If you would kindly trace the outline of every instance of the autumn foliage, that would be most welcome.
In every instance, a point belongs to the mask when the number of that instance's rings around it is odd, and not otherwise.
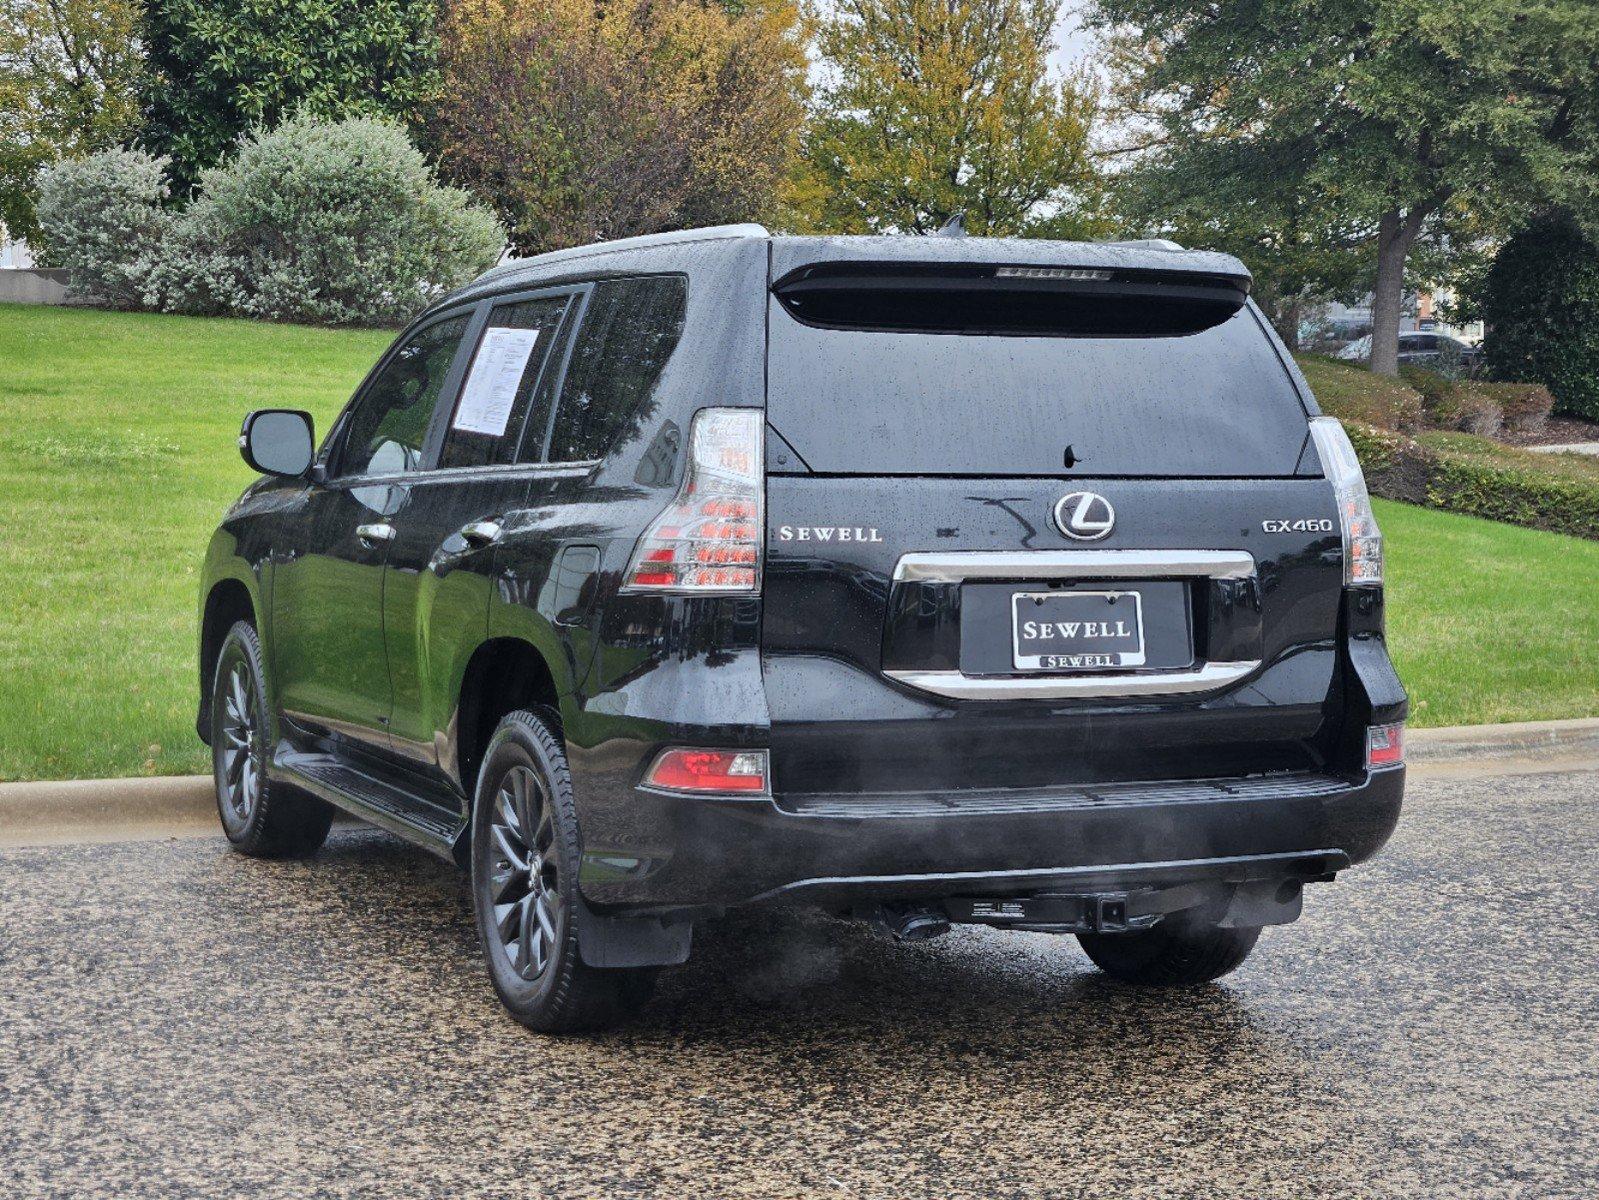
[[[847,233],[933,232],[958,212],[971,233],[983,235],[1092,236],[1101,232],[1093,210],[1097,187],[1089,141],[1096,100],[1092,81],[1079,72],[1063,76],[1048,64],[1060,0],[826,0],[811,12],[817,47],[825,67],[791,200],[801,226]]]
[[[518,252],[529,254],[586,242],[676,228],[763,218],[794,152],[804,114],[804,60],[796,10],[785,0],[744,6],[739,12],[693,0],[621,0],[598,7],[589,0],[457,0],[445,10],[441,31],[442,90],[425,135],[445,177],[487,199],[498,211]]]

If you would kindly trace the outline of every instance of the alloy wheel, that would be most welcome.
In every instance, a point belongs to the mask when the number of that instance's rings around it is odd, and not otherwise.
[[[495,799],[491,822],[493,862],[489,881],[496,939],[512,970],[525,981],[535,981],[544,971],[556,947],[558,919],[562,905],[549,792],[538,774],[526,765],[515,765],[505,774]]]
[[[222,726],[223,744],[221,748],[223,799],[238,822],[248,822],[254,811],[260,794],[260,773],[257,750],[260,742],[260,714],[253,680],[247,663],[237,662],[232,665],[227,679]]]

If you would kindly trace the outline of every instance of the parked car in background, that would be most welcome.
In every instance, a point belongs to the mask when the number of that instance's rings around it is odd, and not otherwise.
[[[1399,361],[1401,365],[1412,365],[1453,377],[1475,375],[1483,364],[1483,352],[1480,346],[1447,334],[1430,331],[1412,331],[1399,334]],[[1337,352],[1335,357],[1341,360],[1364,363],[1370,361],[1372,337],[1368,334],[1349,343]]]
[[[224,832],[247,855],[311,853],[342,808],[467,868],[489,976],[512,1014],[541,1031],[602,1026],[644,1000],[656,969],[685,960],[694,921],[746,904],[808,904],[916,940],[964,923],[1076,936],[1100,969],[1135,984],[1199,985],[1239,966],[1264,928],[1297,920],[1304,890],[1375,854],[1397,824],[1404,784],[1401,730],[1408,702],[1385,649],[1382,542],[1354,451],[1249,298],[1250,274],[1234,257],[1155,246],[957,238],[776,238],[750,225],[593,245],[503,265],[433,306],[400,335],[316,450],[305,413],[258,410],[240,436],[245,459],[262,473],[215,531],[202,575],[198,731],[210,744]]]

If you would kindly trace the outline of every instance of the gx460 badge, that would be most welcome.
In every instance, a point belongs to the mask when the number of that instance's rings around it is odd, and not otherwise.
[[[1304,518],[1292,520],[1279,520],[1267,519],[1262,522],[1263,531],[1267,533],[1335,532],[1335,524],[1333,520],[1324,518]]]

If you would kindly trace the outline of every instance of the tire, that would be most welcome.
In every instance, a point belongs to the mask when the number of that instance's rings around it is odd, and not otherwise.
[[[580,848],[570,776],[562,744],[554,733],[554,713],[515,711],[501,721],[485,752],[474,799],[471,841],[471,889],[479,939],[493,986],[509,1013],[522,1024],[541,1033],[567,1033],[597,1030],[621,1023],[646,1001],[654,984],[655,969],[597,969],[584,964],[580,955],[578,923],[574,917]]]
[[[234,849],[248,856],[270,858],[305,856],[314,852],[325,842],[334,810],[322,801],[288,785],[272,781],[267,775],[269,712],[263,656],[258,635],[249,621],[239,621],[230,629],[221,648],[213,678],[211,701],[211,744],[218,811],[224,831]]]
[[[1078,939],[1085,953],[1103,972],[1125,983],[1156,987],[1188,987],[1210,982],[1233,971],[1244,962],[1260,937],[1261,927],[1222,928],[1189,912],[1173,914],[1148,930],[1116,934],[1078,934]]]

